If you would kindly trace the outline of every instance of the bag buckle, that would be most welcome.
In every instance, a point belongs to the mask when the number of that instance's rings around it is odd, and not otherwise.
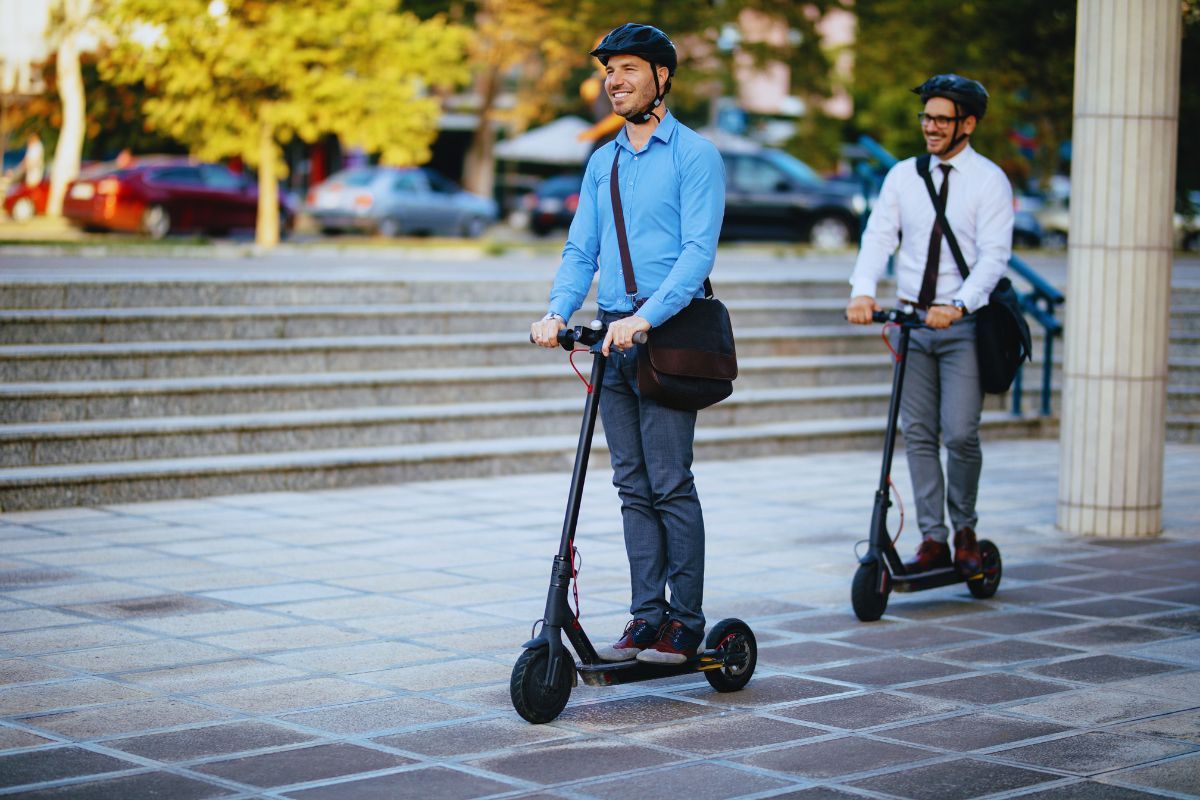
[[[627,298],[631,304],[633,313],[636,313],[642,306],[646,302],[646,298],[640,298],[635,294],[627,294]]]

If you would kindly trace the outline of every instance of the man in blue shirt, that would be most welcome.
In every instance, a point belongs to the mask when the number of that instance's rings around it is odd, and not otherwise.
[[[601,351],[610,358],[601,399],[601,415],[622,508],[623,527],[631,577],[631,620],[616,643],[598,648],[600,658],[611,661],[637,660],[668,664],[682,663],[696,652],[703,638],[704,522],[691,470],[696,412],[670,409],[640,395],[637,384],[637,350],[633,336],[665,322],[703,293],[703,283],[713,266],[724,210],[724,166],[714,145],[674,119],[664,104],[678,61],[673,43],[657,28],[629,23],[613,30],[592,53],[606,68],[605,89],[616,113],[627,119],[617,138],[594,152],[585,173],[578,206],[550,296],[549,314],[530,328],[534,341],[545,347],[556,347],[556,335],[583,303],[597,272],[600,318],[608,327]],[[610,189],[614,159],[638,295],[626,294]]]

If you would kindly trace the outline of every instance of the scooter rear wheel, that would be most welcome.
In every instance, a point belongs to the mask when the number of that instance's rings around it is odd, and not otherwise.
[[[510,695],[514,708],[521,717],[535,725],[552,721],[562,712],[569,698],[572,686],[573,661],[569,656],[565,656],[554,685],[548,685],[547,676],[550,660],[547,647],[526,650],[519,658],[514,666],[510,682]]]
[[[998,547],[989,540],[980,540],[978,544],[981,558],[981,577],[967,581],[968,589],[975,598],[984,599],[992,597],[997,591],[1002,575],[1002,561]]]
[[[704,675],[712,687],[719,692],[733,692],[742,689],[749,681],[754,671],[757,661],[757,645],[755,636],[749,626],[740,620],[731,618],[720,621],[709,632],[706,642],[706,649],[735,656],[744,655],[744,659],[736,664],[727,664],[721,668],[705,670]]]
[[[853,610],[860,621],[868,622],[880,619],[886,608],[891,586],[886,577],[883,593],[879,592],[879,564],[875,560],[867,563],[861,563],[857,570],[853,579],[851,595]]]

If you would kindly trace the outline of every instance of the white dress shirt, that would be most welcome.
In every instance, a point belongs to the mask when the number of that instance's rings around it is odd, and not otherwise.
[[[934,304],[947,305],[960,299],[971,313],[986,305],[991,292],[1006,270],[1011,251],[1014,210],[1011,186],[1002,169],[968,146],[946,162],[932,155],[930,169],[935,190],[940,190],[944,172],[937,167],[942,163],[951,165],[946,214],[971,275],[964,282],[948,243],[943,236]],[[918,299],[925,269],[931,233],[937,215],[922,177],[917,173],[915,157],[896,164],[886,175],[879,197],[872,209],[851,278],[852,296],[876,296],[877,284],[885,276],[888,257],[899,249],[895,260],[898,297],[909,300]]]

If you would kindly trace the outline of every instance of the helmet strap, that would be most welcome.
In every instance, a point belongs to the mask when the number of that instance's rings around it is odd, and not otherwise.
[[[962,142],[968,138],[967,134],[959,134],[960,122],[960,118],[962,114],[962,109],[957,101],[953,101],[955,112],[954,128],[950,140],[937,155],[942,156],[958,147]]]
[[[650,63],[651,70],[655,85],[655,98],[650,105],[640,111],[633,113],[625,117],[628,121],[638,125],[648,123],[652,118],[657,122],[662,122],[662,117],[654,113],[654,109],[658,108],[662,103],[665,92],[659,82],[657,75],[657,65]],[[669,80],[666,88],[669,88]]]

